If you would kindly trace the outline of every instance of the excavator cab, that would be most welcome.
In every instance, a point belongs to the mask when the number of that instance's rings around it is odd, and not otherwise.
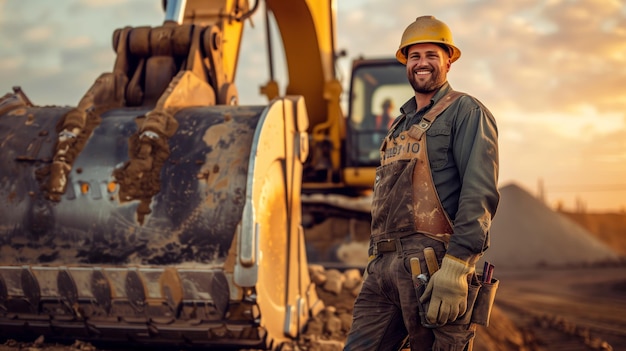
[[[368,179],[358,179],[358,177],[347,176],[347,184],[357,184],[363,181],[367,184],[373,184],[372,173],[379,164],[380,158],[379,149],[392,120],[399,115],[399,107],[408,99],[414,95],[407,81],[405,66],[394,59],[355,59],[353,63],[348,99],[347,132],[345,153],[346,165],[345,174],[352,174],[358,173],[369,175]]]
[[[304,193],[301,198],[303,210],[302,218],[307,246],[307,256],[310,262],[340,269],[357,268],[362,269],[367,265],[371,217],[370,211],[371,195],[376,169],[380,162],[380,145],[387,132],[389,124],[376,124],[383,118],[383,107],[387,109],[391,122],[399,113],[398,107],[415,94],[407,82],[405,66],[394,59],[372,59],[358,58],[353,61],[351,78],[347,98],[347,113],[345,117],[345,138],[342,142],[342,155],[341,182],[317,184],[317,188],[307,188],[308,182],[303,184]]]

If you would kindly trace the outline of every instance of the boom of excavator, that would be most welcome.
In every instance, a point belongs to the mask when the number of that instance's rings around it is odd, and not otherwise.
[[[45,335],[50,337],[145,344],[270,349],[278,349],[300,336],[307,321],[324,307],[309,276],[308,264],[312,262],[338,268],[364,266],[369,234],[368,190],[372,187],[381,134],[369,121],[385,97],[406,99],[404,67],[390,59],[354,60],[347,115],[341,107],[342,84],[336,77],[335,23],[334,0],[267,0],[249,5],[247,0],[167,1],[164,24],[154,27],[126,27],[113,32],[113,46],[117,56],[112,71],[101,74],[75,107],[35,106],[18,87],[0,99],[0,139],[2,144],[0,179],[0,336]],[[283,41],[288,79],[284,94],[280,94],[274,77],[261,89],[270,102],[260,106],[241,104],[234,81],[245,20],[262,8],[274,17]]]

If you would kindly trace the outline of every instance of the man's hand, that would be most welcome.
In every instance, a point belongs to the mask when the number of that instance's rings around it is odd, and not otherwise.
[[[474,265],[470,265],[464,261],[450,255],[446,255],[443,259],[441,267],[438,271],[433,274],[424,293],[420,299],[421,303],[427,302],[430,297],[430,302],[426,318],[431,323],[441,325],[452,322],[465,313],[467,306],[467,298],[468,290],[467,275],[475,271]]]

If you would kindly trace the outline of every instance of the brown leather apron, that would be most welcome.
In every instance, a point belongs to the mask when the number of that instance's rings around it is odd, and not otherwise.
[[[426,132],[438,116],[455,100],[464,93],[450,91],[427,112],[419,123],[402,132],[396,138],[392,137],[395,127],[403,121],[400,120],[394,124],[381,146],[381,165],[377,168],[372,205],[372,223],[371,227],[372,241],[376,242],[380,240],[398,238],[417,233],[423,234],[434,239],[448,243],[453,230],[452,224],[442,205],[434,185],[427,153]]]

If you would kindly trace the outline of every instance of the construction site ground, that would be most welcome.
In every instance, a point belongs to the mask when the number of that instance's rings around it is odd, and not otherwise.
[[[508,271],[499,271],[498,278],[502,281],[496,298],[496,307],[519,328],[525,340],[525,345],[530,350],[626,350],[626,268],[623,264],[612,267],[604,267],[553,269],[544,268]],[[496,321],[492,320],[491,326],[486,332],[493,335],[497,331]],[[509,348],[487,348],[483,350],[506,350]]]

